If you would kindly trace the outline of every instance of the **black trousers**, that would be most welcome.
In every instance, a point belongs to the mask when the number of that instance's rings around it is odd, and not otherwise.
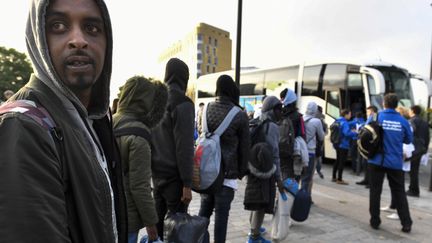
[[[337,158],[335,163],[333,166],[333,179],[336,179],[336,172],[337,174],[337,178],[338,180],[342,180],[342,176],[344,168],[347,158],[349,150],[347,149],[339,148],[336,150],[337,154]]]
[[[362,162],[363,162],[364,174],[364,180],[368,185],[369,183],[369,174],[368,163],[367,159],[363,158],[361,158]]]
[[[154,194],[155,203],[157,215],[159,220],[156,225],[158,232],[159,237],[163,240],[163,234],[164,220],[168,211],[173,213],[178,212],[187,212],[187,207],[181,201],[183,190],[183,185],[181,181],[177,180],[167,184],[162,187],[155,187]]]
[[[380,216],[380,203],[383,183],[385,174],[387,176],[391,192],[393,202],[396,207],[402,226],[411,226],[412,222],[409,211],[409,208],[404,186],[404,172],[401,170],[395,170],[371,164],[369,164],[370,196],[370,205],[369,209],[371,217],[370,221],[371,225],[375,225],[377,226],[381,223]]]
[[[411,160],[411,169],[409,173],[410,177],[410,181],[409,190],[410,191],[416,194],[419,194],[419,169],[421,157],[419,158],[418,158]]]

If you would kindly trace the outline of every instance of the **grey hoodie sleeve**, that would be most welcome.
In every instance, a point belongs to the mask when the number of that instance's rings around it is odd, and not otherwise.
[[[273,162],[276,167],[276,170],[275,175],[277,179],[281,179],[280,170],[280,166],[279,147],[279,126],[272,122],[269,122],[268,133],[267,131],[266,142],[272,147],[273,157]]]
[[[325,134],[324,130],[323,129],[322,122],[318,119],[316,119],[316,130],[317,140],[322,141],[324,140]]]
[[[194,126],[195,116],[193,103],[189,102],[184,102],[176,107],[173,119],[174,126],[173,128],[174,142],[176,147],[176,151],[177,165],[180,175],[182,181],[185,187],[191,187],[192,183],[193,155],[194,157]]]

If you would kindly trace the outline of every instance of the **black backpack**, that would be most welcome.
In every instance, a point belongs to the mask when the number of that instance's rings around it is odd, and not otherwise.
[[[330,127],[330,140],[332,144],[336,145],[340,144],[341,140],[341,123],[338,121],[336,121],[332,123]]]
[[[378,121],[372,121],[361,128],[358,134],[357,144],[360,155],[366,159],[369,159],[375,156],[377,153],[382,152],[383,148],[383,129],[381,125],[380,125]]]
[[[279,153],[281,158],[290,158],[294,155],[295,134],[293,123],[290,118],[284,118],[279,124],[280,139],[279,140]]]

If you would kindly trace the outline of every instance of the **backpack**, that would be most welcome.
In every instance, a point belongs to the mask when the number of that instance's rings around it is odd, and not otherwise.
[[[372,121],[361,128],[358,134],[357,144],[359,153],[363,158],[368,159],[372,158],[378,153],[382,151],[383,143],[383,131],[382,127],[377,120]]]
[[[310,210],[312,200],[311,199],[311,195],[307,192],[306,188],[302,188],[296,193],[291,211],[291,218],[297,222],[301,222],[305,221],[308,217]]]
[[[338,121],[336,121],[332,123],[330,127],[330,140],[332,144],[336,145],[340,144],[342,136],[341,135],[341,123]]]
[[[294,153],[295,133],[293,124],[290,118],[285,118],[280,122],[279,127],[280,136],[279,143],[279,153],[281,158],[290,158],[292,157]]]
[[[208,129],[206,116],[208,105],[205,105],[202,116],[202,123],[203,129],[202,133],[198,139],[196,149],[195,147],[192,181],[192,190],[199,193],[211,194],[217,191],[222,186],[224,177],[223,174],[221,153],[220,138],[238,112],[240,112],[240,107],[235,106],[231,109],[217,129],[211,134]]]

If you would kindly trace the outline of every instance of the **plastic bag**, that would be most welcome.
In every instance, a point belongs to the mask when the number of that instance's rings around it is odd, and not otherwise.
[[[420,164],[426,166],[428,165],[429,155],[429,153],[424,154],[421,158],[420,163]]]
[[[278,241],[284,240],[288,235],[289,229],[289,228],[291,224],[290,214],[294,198],[290,193],[285,193],[286,197],[287,195],[287,200],[284,200],[280,197],[279,196],[275,212],[275,213],[272,220],[272,227],[271,236],[273,240]]]
[[[164,242],[169,243],[189,243],[193,242],[200,243],[204,243],[205,237],[207,233],[207,228],[209,224],[209,219],[204,217],[196,216],[192,216],[187,213],[174,213],[167,216],[164,222]]]

